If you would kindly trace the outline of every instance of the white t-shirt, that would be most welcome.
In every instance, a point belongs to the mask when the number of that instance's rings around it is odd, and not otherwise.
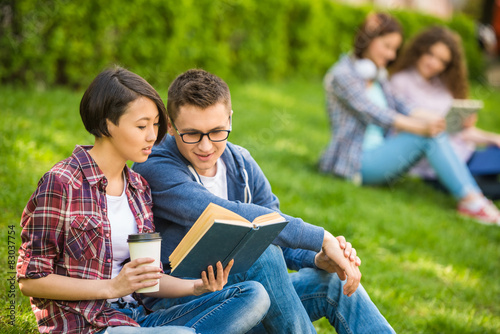
[[[227,169],[223,160],[219,158],[216,164],[217,168],[216,175],[212,177],[208,177],[199,175],[202,182],[205,187],[213,194],[223,199],[228,199],[227,188]]]
[[[124,174],[124,188],[122,194],[119,196],[106,195],[107,203],[108,218],[110,222],[111,230],[112,253],[113,257],[112,268],[112,278],[116,277],[122,268],[121,263],[130,257],[127,239],[129,234],[133,234],[138,233],[138,228],[133,214],[128,202],[125,190],[127,185],[126,179]],[[126,302],[132,302],[135,300],[130,294],[121,298]],[[109,302],[113,302],[119,299],[115,298],[113,299],[108,299]]]
[[[384,136],[384,132],[383,128],[377,125],[373,124],[368,124],[366,129],[362,146],[364,152],[374,149],[382,145],[385,139]],[[367,94],[371,102],[382,108],[388,108],[388,104],[385,95],[379,82],[375,81],[371,86],[367,88]]]

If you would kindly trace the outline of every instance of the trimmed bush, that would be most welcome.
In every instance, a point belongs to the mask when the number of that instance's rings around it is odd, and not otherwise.
[[[5,83],[34,83],[48,85],[86,86],[101,69],[116,62],[143,76],[156,85],[167,85],[176,75],[189,68],[202,67],[225,78],[281,80],[294,74],[309,77],[322,76],[330,65],[336,61],[341,53],[349,52],[356,29],[371,9],[367,7],[352,7],[327,0],[269,0],[265,1],[251,0],[179,0],[175,1],[153,0],[141,0],[132,2],[87,0],[79,2],[66,0],[12,0],[3,2],[0,41],[0,82]],[[449,23],[430,16],[404,11],[393,11],[392,14],[399,18],[405,30],[405,36],[409,36],[428,25],[438,23],[446,24],[460,33],[464,41],[471,77],[478,78],[482,75],[483,64],[475,37],[473,22],[462,16],[456,16]]]

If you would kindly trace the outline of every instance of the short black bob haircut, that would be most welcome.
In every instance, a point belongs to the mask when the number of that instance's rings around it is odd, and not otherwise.
[[[114,124],[118,125],[119,119],[125,112],[129,103],[141,97],[145,97],[151,100],[156,104],[159,114],[159,129],[155,145],[161,142],[167,131],[166,111],[164,103],[157,92],[148,82],[138,75],[118,66],[115,66],[100,72],[92,82],[83,95],[80,105],[80,114],[84,125],[87,131],[99,138],[103,136],[110,137],[106,122],[107,118]]]

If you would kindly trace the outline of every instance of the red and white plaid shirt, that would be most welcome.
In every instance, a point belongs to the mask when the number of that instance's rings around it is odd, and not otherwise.
[[[107,213],[107,203],[105,193],[107,179],[87,151],[92,147],[76,146],[71,156],[57,164],[43,176],[23,212],[21,220],[22,239],[17,266],[17,278],[37,279],[52,274],[82,279],[111,279],[112,265],[111,231]],[[106,300],[65,301],[35,298],[30,299],[41,333],[94,333],[110,326],[139,326],[136,322],[122,313],[109,307]],[[151,191],[148,184],[140,175],[125,167],[127,183],[126,194],[140,233],[154,232]]]

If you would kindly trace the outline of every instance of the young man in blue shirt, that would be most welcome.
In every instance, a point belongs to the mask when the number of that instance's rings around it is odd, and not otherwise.
[[[153,209],[156,227],[163,237],[162,259],[168,269],[168,257],[209,203],[212,202],[239,214],[250,221],[261,215],[275,211],[279,212],[290,222],[272,244],[247,273],[229,275],[228,284],[250,279],[262,283],[269,294],[271,306],[260,327],[255,328],[253,332],[292,333],[315,333],[312,321],[326,316],[339,333],[367,332],[390,333],[394,331],[372,302],[360,283],[361,274],[358,267],[360,263],[354,248],[341,237],[335,238],[330,232],[280,212],[278,198],[272,193],[270,184],[257,164],[246,149],[228,142],[233,114],[229,89],[223,80],[203,70],[189,70],[176,78],[169,88],[167,106],[169,136],[155,148],[147,161],[133,166],[151,185],[154,205]],[[165,300],[148,300],[153,309],[186,300]],[[287,267],[298,272],[288,274]]]

